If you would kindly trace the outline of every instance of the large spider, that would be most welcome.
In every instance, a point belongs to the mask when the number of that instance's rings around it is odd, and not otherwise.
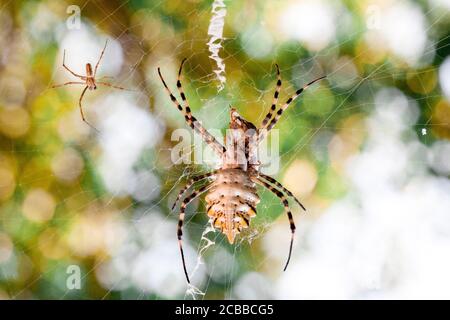
[[[206,192],[207,213],[213,226],[226,235],[230,244],[234,242],[235,236],[244,228],[249,227],[250,219],[256,215],[256,206],[260,200],[257,193],[256,184],[263,186],[280,198],[284,206],[290,223],[291,237],[288,257],[284,269],[288,266],[291,256],[295,229],[295,225],[286,195],[291,197],[305,210],[305,208],[294,195],[275,179],[260,172],[257,156],[257,145],[275,125],[286,108],[309,86],[326,77],[321,77],[310,82],[302,88],[298,89],[275,113],[282,82],[278,65],[276,65],[277,73],[277,84],[271,108],[264,119],[260,128],[256,128],[253,124],[241,117],[234,107],[230,109],[230,135],[225,136],[225,146],[215,139],[192,114],[180,80],[184,59],[180,66],[177,79],[177,88],[182,99],[183,105],[179,103],[168,87],[158,67],[159,76],[174,105],[184,114],[187,124],[195,131],[200,134],[205,142],[212,147],[221,159],[222,163],[219,169],[205,174],[194,176],[179,193],[172,207],[172,211],[180,199],[193,184],[202,180],[211,178],[212,182],[194,191],[182,201],[179,216],[177,234],[184,272],[188,283],[190,283],[189,277],[186,267],[182,243],[182,228],[187,205],[198,196]]]
[[[90,124],[85,118],[83,111],[82,104],[82,100],[87,89],[92,90],[96,90],[98,85],[102,85],[122,90],[130,90],[117,86],[113,85],[107,82],[97,81],[96,76],[97,70],[102,58],[108,42],[106,39],[105,45],[97,62],[94,69],[94,72],[92,72],[92,67],[90,63],[86,63],[86,75],[84,76],[78,74],[74,72],[69,68],[65,64],[65,49],[63,55],[63,67],[73,75],[79,78],[84,81],[73,81],[67,82],[62,84],[54,85],[50,88],[55,88],[67,85],[75,84],[86,85],[86,86],[83,90],[79,99],[79,107],[81,116],[83,121],[91,127],[97,131],[98,131],[95,127]],[[105,76],[99,79],[101,80],[107,78],[113,78],[109,76]]]

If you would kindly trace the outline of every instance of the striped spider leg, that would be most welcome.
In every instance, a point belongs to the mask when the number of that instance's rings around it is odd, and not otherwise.
[[[179,69],[177,80],[177,89],[184,105],[182,105],[173,94],[166,83],[159,67],[157,70],[162,83],[172,102],[177,109],[184,114],[185,120],[191,129],[200,134],[203,140],[221,157],[222,157],[226,150],[222,144],[204,128],[202,124],[192,115],[190,106],[184,93],[181,81],[182,68],[186,59],[183,59]],[[188,204],[198,196],[207,190],[207,185],[197,190],[194,190],[192,194],[184,199],[181,205],[179,216],[177,231],[177,235],[181,257],[182,257],[183,268],[188,284],[190,281],[186,267],[182,242],[182,237],[183,233],[182,230],[185,214],[185,210]],[[216,171],[215,171],[194,177],[189,181],[183,189],[181,189],[172,207],[172,211],[174,209],[177,203],[192,185],[197,182],[210,178],[214,178]]]
[[[263,121],[260,129],[259,141],[263,140],[267,134],[276,124],[279,120],[284,111],[288,108],[289,105],[301,95],[303,91],[316,82],[326,78],[326,76],[320,77],[311,81],[301,88],[296,91],[293,95],[289,97],[285,103],[279,108],[275,115],[274,114],[278,100],[278,98],[282,83],[281,81],[279,69],[278,65],[276,65],[278,78],[277,82],[277,86],[276,90],[274,94],[274,99],[270,109]]]
[[[277,77],[277,82],[273,100],[271,107],[264,119],[259,130],[258,139],[258,144],[266,137],[268,132],[274,127],[281,117],[283,113],[291,103],[301,95],[303,91],[316,82],[327,77],[323,76],[311,81],[291,95],[284,104],[280,107],[276,113],[275,113],[282,84],[279,67],[276,63]],[[279,198],[282,202],[289,220],[291,232],[291,237],[288,256],[284,269],[286,270],[290,260],[291,256],[295,231],[296,227],[290,209],[289,204],[286,198],[286,194],[290,197],[305,211],[307,210],[304,206],[291,192],[275,179],[267,175],[258,172],[256,177],[252,178],[256,183],[266,188]]]
[[[86,69],[86,75],[80,75],[72,71],[65,63],[65,49],[63,55],[63,67],[74,76],[81,79],[83,81],[73,81],[67,82],[62,84],[54,85],[50,88],[55,88],[63,86],[75,84],[78,85],[85,85],[78,102],[79,106],[80,113],[83,121],[87,124],[92,128],[98,132],[98,130],[86,120],[83,110],[82,105],[82,100],[87,90],[97,90],[97,85],[101,85],[111,87],[117,89],[131,91],[122,87],[116,86],[104,81],[97,81],[96,76],[97,70],[102,59],[108,42],[108,40],[106,40],[104,47],[97,62],[93,72],[91,63],[87,63],[85,67]],[[113,77],[105,76],[97,80],[101,80]]]
[[[181,82],[181,76],[182,68],[186,59],[183,59],[179,69],[177,80],[177,88],[183,102],[183,106],[180,104],[167,85],[158,66],[158,74],[172,102],[177,108],[180,112],[184,113],[185,120],[190,127],[196,132],[200,134],[204,141],[221,157],[225,151],[225,147],[217,141],[215,137],[210,134],[196,118],[192,115],[190,107],[183,90]]]
[[[174,105],[184,114],[186,122],[195,132],[199,133],[207,144],[212,147],[221,158],[220,168],[211,172],[193,177],[179,192],[172,207],[173,210],[176,205],[194,184],[208,179],[210,181],[194,191],[181,202],[177,234],[184,272],[188,283],[190,282],[186,266],[182,243],[182,229],[187,205],[201,194],[206,193],[207,213],[213,226],[225,234],[230,244],[234,243],[235,237],[244,229],[249,227],[250,221],[256,214],[256,207],[260,200],[256,188],[256,184],[266,188],[280,198],[284,206],[290,223],[291,233],[291,238],[288,257],[284,269],[288,266],[291,256],[295,230],[295,226],[287,197],[292,197],[305,211],[305,208],[293,194],[275,179],[260,172],[257,151],[258,144],[276,124],[285,109],[310,85],[324,77],[316,79],[294,93],[275,114],[282,83],[279,68],[277,64],[277,84],[270,110],[264,119],[259,129],[240,115],[235,108],[230,108],[230,128],[225,138],[225,146],[218,142],[196,119],[192,114],[180,81],[184,59],[181,64],[178,74],[177,87],[183,103],[182,106],[169,89],[158,67],[158,73],[164,86]]]

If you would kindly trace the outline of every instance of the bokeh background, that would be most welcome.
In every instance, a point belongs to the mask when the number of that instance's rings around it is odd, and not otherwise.
[[[126,1],[0,1],[0,298],[9,299],[230,299],[343,299],[450,298],[450,2],[446,0],[411,1],[407,0],[352,1],[302,0],[272,1],[131,0]],[[190,205],[185,230],[185,249],[194,287],[186,286],[176,239],[177,212],[169,211],[175,195],[191,175],[210,170],[212,165],[173,164],[170,151],[178,143],[170,138],[175,129],[187,128],[181,115],[173,108],[156,74],[159,65],[174,91],[177,69],[183,58],[188,58],[184,72],[184,88],[196,116],[210,129],[226,129],[229,107],[232,103],[245,118],[259,125],[270,106],[276,81],[275,62],[280,65],[283,80],[282,101],[309,80],[327,73],[328,79],[308,89],[286,112],[278,125],[279,155],[273,155],[281,167],[274,176],[303,201],[309,212],[304,213],[291,201],[297,226],[293,256],[287,272],[282,272],[290,237],[289,225],[281,204],[270,192],[261,190],[261,202],[251,228],[231,247],[219,233],[209,230],[202,197]],[[88,120],[100,130],[98,134],[81,121],[77,103],[83,86],[73,86],[51,89],[52,84],[76,80],[61,67],[64,48],[68,67],[84,75],[85,62],[95,63],[107,38],[109,42],[98,75],[115,76],[110,82],[136,91],[131,92],[102,87],[85,95],[84,107]],[[79,275],[80,286],[73,277]]]

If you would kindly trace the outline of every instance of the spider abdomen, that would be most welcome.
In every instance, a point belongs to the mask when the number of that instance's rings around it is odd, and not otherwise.
[[[260,199],[256,191],[256,186],[254,182],[250,180],[247,172],[238,168],[233,169],[227,169],[221,170],[216,174],[216,178],[205,198],[207,205],[207,213],[211,220],[213,226],[221,230],[227,237],[229,242],[233,243],[236,235],[244,228],[248,227],[251,219],[257,214],[255,208]]]

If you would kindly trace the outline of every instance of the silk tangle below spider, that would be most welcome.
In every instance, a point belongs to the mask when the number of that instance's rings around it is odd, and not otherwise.
[[[106,39],[105,45],[95,66],[94,71],[92,71],[92,65],[89,63],[86,64],[86,76],[80,75],[72,71],[65,63],[65,49],[63,55],[63,62],[62,66],[73,75],[79,78],[84,81],[73,81],[67,82],[62,84],[54,85],[50,88],[55,88],[67,85],[84,85],[86,86],[83,90],[79,99],[79,107],[81,116],[83,121],[91,127],[98,132],[96,128],[87,121],[84,115],[82,104],[82,100],[87,89],[92,90],[96,90],[98,85],[102,85],[110,87],[117,89],[131,91],[131,90],[116,86],[104,81],[97,81],[104,79],[113,77],[108,76],[104,76],[97,80],[96,77],[98,67],[103,57],[108,41]]]
[[[290,223],[291,235],[288,257],[284,269],[288,266],[291,256],[295,229],[295,225],[286,195],[293,198],[300,205],[302,209],[306,210],[299,200],[287,189],[283,185],[273,178],[260,172],[260,164],[257,158],[257,148],[258,144],[276,124],[287,107],[309,86],[325,77],[321,77],[310,82],[295,92],[275,113],[282,82],[278,65],[276,65],[277,73],[277,83],[271,107],[259,128],[243,118],[234,108],[230,108],[230,128],[225,139],[225,146],[215,139],[192,114],[190,107],[182,88],[181,79],[182,68],[186,59],[184,59],[180,66],[177,79],[177,88],[183,104],[180,104],[167,85],[158,67],[158,73],[161,80],[174,105],[184,114],[186,122],[194,131],[198,133],[209,146],[213,148],[221,160],[220,168],[208,173],[192,177],[185,187],[181,189],[172,207],[172,211],[178,202],[193,184],[207,179],[211,182],[195,190],[182,201],[180,209],[177,234],[184,272],[188,283],[190,282],[186,266],[182,243],[182,229],[187,205],[198,196],[206,192],[207,213],[213,226],[226,235],[230,244],[234,242],[236,235],[240,233],[243,228],[249,227],[250,221],[256,214],[256,206],[260,200],[256,188],[256,184],[266,188],[278,197],[284,206]]]

